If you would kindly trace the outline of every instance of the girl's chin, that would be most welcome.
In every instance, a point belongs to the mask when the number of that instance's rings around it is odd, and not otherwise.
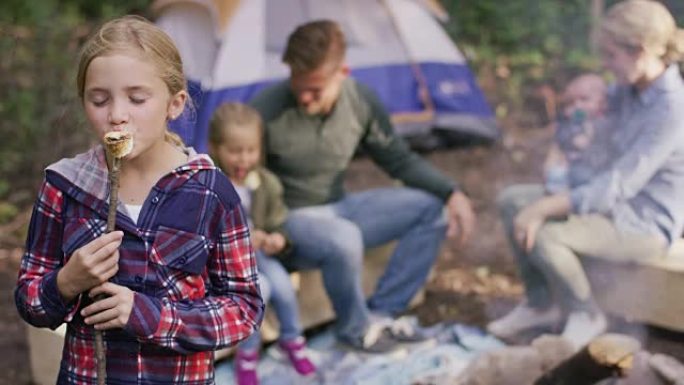
[[[237,175],[234,173],[230,175],[229,176],[230,180],[235,184],[243,185],[245,182],[246,176],[242,175]]]

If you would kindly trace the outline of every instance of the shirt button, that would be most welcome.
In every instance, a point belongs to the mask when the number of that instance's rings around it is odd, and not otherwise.
[[[151,201],[153,204],[157,204],[159,202],[159,198],[160,197],[157,196],[153,197]]]
[[[187,260],[186,259],[185,257],[181,257],[179,260],[180,265],[181,264],[185,264]]]
[[[135,276],[135,280],[137,283],[141,283],[143,281],[143,277],[139,275],[137,275]]]

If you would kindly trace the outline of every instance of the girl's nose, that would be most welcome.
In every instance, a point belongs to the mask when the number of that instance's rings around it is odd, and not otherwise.
[[[125,108],[122,103],[113,102],[110,109],[108,119],[111,124],[116,125],[122,124],[128,122],[129,116],[128,112]]]

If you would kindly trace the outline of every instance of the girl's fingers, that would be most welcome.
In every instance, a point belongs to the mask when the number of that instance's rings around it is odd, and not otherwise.
[[[105,310],[114,308],[117,305],[118,301],[115,297],[109,297],[104,299],[97,301],[90,305],[84,308],[81,312],[82,316],[86,317],[105,311]],[[91,296],[93,296],[92,293],[91,291]]]
[[[104,283],[91,289],[90,293],[89,294],[90,297],[94,297],[100,294],[106,294],[111,296],[115,295],[118,291],[119,285],[114,284],[110,282],[104,282]]]
[[[113,267],[118,267],[119,257],[119,252],[117,251],[108,258],[104,260],[96,266],[93,272],[97,275],[99,275],[111,270]]]
[[[99,237],[85,245],[82,249],[84,253],[92,254],[96,252],[108,244],[115,242],[120,242],[123,238],[123,231],[114,231],[103,235]]]
[[[105,330],[121,328],[125,326],[120,322],[118,318],[115,318],[103,323],[98,323],[93,326],[97,330]]]
[[[111,308],[92,315],[86,318],[85,319],[85,323],[89,325],[95,325],[110,321],[117,318],[119,314],[118,310],[115,308]]]
[[[119,269],[118,263],[108,270],[103,274],[103,279],[108,280],[115,276]]]
[[[115,241],[108,243],[93,253],[90,257],[92,261],[100,262],[108,258],[114,254],[118,249],[121,244],[121,240],[115,240]]]

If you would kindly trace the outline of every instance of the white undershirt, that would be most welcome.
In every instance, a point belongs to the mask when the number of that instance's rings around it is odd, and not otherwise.
[[[251,210],[251,196],[250,191],[246,186],[240,185],[235,184],[234,187],[239,196],[244,210],[248,212]]]
[[[247,216],[248,224],[250,228],[254,225],[251,220],[251,216],[249,214],[251,211],[251,192],[249,188],[243,185],[239,185],[235,184],[234,187],[240,198],[243,210],[244,210]]]
[[[125,206],[130,216],[134,223],[137,223],[139,215],[141,211],[143,205],[139,205],[125,204]]]

